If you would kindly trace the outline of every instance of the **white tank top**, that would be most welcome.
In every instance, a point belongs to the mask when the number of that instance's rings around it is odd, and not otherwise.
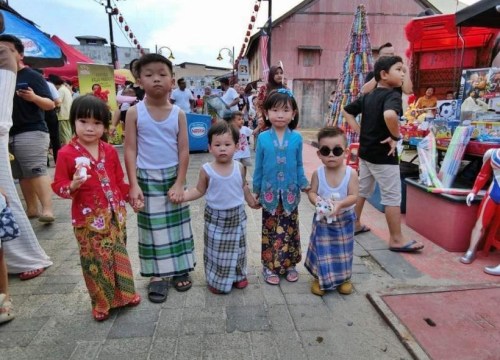
[[[234,208],[243,204],[244,200],[243,181],[239,162],[233,161],[233,170],[231,174],[227,176],[221,176],[213,169],[210,163],[204,163],[203,168],[209,176],[209,184],[206,192],[205,199],[208,206],[213,209],[220,210],[225,210]]]
[[[144,102],[143,100],[137,104],[137,160],[136,164],[138,168],[145,169],[162,169],[178,165],[179,160],[178,153],[178,143],[177,139],[179,130],[179,124],[178,120],[179,114],[179,107],[174,105],[168,117],[160,121],[154,120],[150,115]]]
[[[338,187],[331,187],[328,183],[325,176],[325,166],[318,167],[318,194],[321,198],[326,199],[330,198],[332,194],[336,193],[340,196],[339,200],[346,199],[348,191],[348,186],[351,174],[352,168],[346,165],[346,171],[345,175],[342,180],[342,181]],[[355,204],[349,207],[342,210],[345,211],[354,208]]]

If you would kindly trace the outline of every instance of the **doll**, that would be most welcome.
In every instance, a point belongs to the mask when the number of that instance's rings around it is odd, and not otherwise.
[[[487,228],[492,222],[500,211],[500,148],[495,149],[490,149],[484,154],[483,161],[483,165],[476,179],[472,190],[467,196],[466,201],[468,206],[470,206],[476,195],[492,176],[493,178],[488,190],[479,207],[478,216],[477,220],[471,234],[471,240],[469,248],[465,254],[459,259],[462,263],[467,264],[471,263],[475,257],[478,243]],[[500,275],[500,265],[495,266],[489,266],[485,267],[484,271],[489,274],[494,275]]]

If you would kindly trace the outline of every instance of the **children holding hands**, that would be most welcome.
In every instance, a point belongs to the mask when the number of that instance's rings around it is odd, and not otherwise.
[[[195,200],[205,195],[206,200],[204,234],[204,256],[205,274],[209,291],[215,294],[228,294],[233,287],[242,289],[248,286],[246,260],[246,217],[244,201],[251,207],[257,210],[260,206],[249,190],[245,180],[246,172],[242,164],[232,159],[237,149],[239,138],[238,129],[225,122],[220,121],[213,125],[208,132],[209,151],[214,157],[213,161],[205,164],[201,167],[197,186],[185,191],[183,201],[190,201]]]
[[[336,289],[342,294],[349,294],[353,291],[351,282],[354,239],[354,227],[355,217],[354,208],[358,192],[358,177],[356,171],[344,163],[348,154],[346,137],[343,131],[336,127],[328,127],[320,130],[317,136],[319,147],[317,154],[323,164],[313,174],[311,180],[311,188],[308,193],[309,200],[314,206],[319,202],[325,202],[329,203],[331,210],[327,218],[313,218],[312,229],[309,245],[305,262],[305,266],[314,278],[311,288],[312,293],[320,296],[324,295],[326,290],[332,290]]]

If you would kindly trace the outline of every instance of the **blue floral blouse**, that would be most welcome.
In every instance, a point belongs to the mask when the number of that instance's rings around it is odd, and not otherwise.
[[[308,181],[305,175],[303,166],[302,153],[303,144],[301,133],[287,129],[283,138],[282,144],[279,144],[278,138],[276,132],[272,129],[262,132],[257,139],[255,166],[253,178],[253,192],[259,195],[259,200],[264,209],[274,214],[281,199],[284,212],[289,214],[296,209],[300,201],[300,191],[305,189],[308,185]]]

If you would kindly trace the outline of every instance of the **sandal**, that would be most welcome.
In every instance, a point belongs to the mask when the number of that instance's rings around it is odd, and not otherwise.
[[[211,293],[218,295],[221,295],[226,294],[226,293],[215,288],[209,285],[208,286],[207,285],[208,289]]]
[[[161,303],[165,302],[167,298],[168,292],[169,283],[168,280],[163,279],[161,280],[155,281],[151,281],[148,286],[148,298],[151,302],[156,303]]]
[[[28,280],[36,277],[43,273],[45,269],[43,268],[38,268],[40,269],[31,270],[23,272],[19,275],[20,280]]]
[[[268,284],[273,285],[279,285],[280,281],[280,280],[279,276],[267,268],[263,268],[263,275],[264,279]]]
[[[127,306],[131,306],[133,307],[139,305],[141,301],[141,296],[139,294],[135,294],[131,301],[127,304]]]
[[[109,313],[105,313],[97,311],[98,310],[93,309],[92,312],[92,314],[95,320],[100,322],[108,319],[109,317]]]
[[[248,285],[248,281],[245,277],[245,279],[238,281],[234,282],[233,285],[235,288],[239,289],[243,289],[247,287]]]
[[[181,292],[189,290],[192,286],[192,282],[190,277],[187,273],[182,275],[173,277],[174,286],[177,291]]]
[[[295,268],[296,267],[289,267],[286,271],[286,277],[285,277],[288,282],[294,282],[298,281],[299,275]]]
[[[15,317],[12,304],[10,300],[7,300],[7,298],[5,294],[0,294],[0,324],[5,323],[10,321]]]

